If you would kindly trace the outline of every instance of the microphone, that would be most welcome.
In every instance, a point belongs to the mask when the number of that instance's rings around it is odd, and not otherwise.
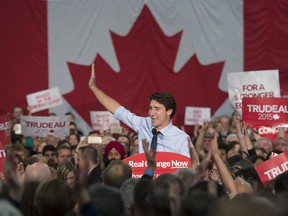
[[[152,133],[154,136],[157,132],[157,129],[155,128],[152,129]]]

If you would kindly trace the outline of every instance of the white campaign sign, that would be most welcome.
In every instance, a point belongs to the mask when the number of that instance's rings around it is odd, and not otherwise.
[[[106,130],[110,128],[120,127],[120,121],[115,119],[114,116],[110,112],[106,111],[90,111],[90,115],[92,127],[95,130]]]
[[[210,108],[200,107],[186,107],[185,112],[185,117],[184,124],[187,125],[202,125],[203,123],[203,121],[210,121],[211,117],[211,110]]]
[[[26,97],[28,105],[31,106],[31,112],[34,113],[43,110],[47,109],[60,105],[62,105],[62,97],[59,91],[58,87],[57,87],[50,89],[41,91],[27,95]]]
[[[25,136],[35,136],[44,137],[50,134],[56,137],[61,138],[65,137],[69,135],[69,127],[70,123],[69,118],[68,116],[51,116],[47,117],[33,116],[21,116],[21,120],[22,134]]]
[[[227,80],[228,78],[228,85],[229,99],[233,106],[238,112],[242,117],[242,99],[246,97],[249,98],[263,98],[280,97],[279,70],[266,70],[264,71],[258,71],[238,72],[228,73]]]

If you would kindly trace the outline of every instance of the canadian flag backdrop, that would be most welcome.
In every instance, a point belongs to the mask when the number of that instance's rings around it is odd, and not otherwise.
[[[57,86],[64,98],[64,105],[51,109],[50,112],[56,112],[59,116],[69,111],[75,113],[80,128],[89,131],[91,125],[89,111],[100,111],[104,110],[89,90],[90,65],[95,62],[97,85],[105,92],[138,115],[147,115],[150,94],[155,91],[167,91],[173,93],[177,102],[177,114],[173,123],[183,125],[185,106],[211,107],[212,115],[231,114],[232,106],[228,100],[227,87],[227,73],[232,72],[272,69],[279,69],[282,97],[288,93],[288,0],[176,0],[87,0],[83,1],[75,0],[0,0],[0,69],[1,73],[0,86],[0,112],[4,114],[11,111],[14,105],[28,106],[25,95]],[[38,115],[45,115],[49,111],[36,113]]]

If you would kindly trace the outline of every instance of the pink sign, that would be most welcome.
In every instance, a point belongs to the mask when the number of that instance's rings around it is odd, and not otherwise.
[[[288,152],[285,152],[264,162],[255,167],[256,170],[264,186],[267,185],[268,182],[273,179],[280,174],[288,170]]]
[[[5,114],[7,115],[0,116],[0,143],[7,144],[9,144],[11,141],[11,130],[12,124],[11,119],[9,114]]]
[[[161,174],[166,173],[173,173],[177,171],[177,169],[182,168],[188,168],[192,165],[191,164],[190,158],[180,154],[168,152],[157,152],[156,159],[157,166],[154,175],[155,178]],[[147,163],[145,153],[141,153],[124,159],[123,161],[130,165],[132,168],[132,173],[133,171],[132,177],[137,178],[141,178],[144,172],[147,167]]]
[[[273,126],[286,124],[288,121],[288,99],[286,98],[243,98],[243,104],[242,111],[243,119],[248,125],[259,126]]]

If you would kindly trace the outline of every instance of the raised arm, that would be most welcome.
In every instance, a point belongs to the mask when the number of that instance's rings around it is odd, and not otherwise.
[[[222,160],[219,154],[218,148],[217,137],[215,135],[212,144],[212,152],[211,150],[213,160],[218,170],[221,180],[223,184],[231,195],[237,193],[237,189],[233,179],[227,168],[225,164]],[[216,134],[215,132],[214,135]]]
[[[211,126],[210,122],[208,122],[204,121],[202,126],[196,142],[195,147],[197,153],[200,154],[201,154],[201,151],[202,153],[204,146],[203,148],[204,138],[206,132]]]
[[[245,127],[244,126],[243,122],[239,121],[241,120],[236,120],[235,123],[236,128],[237,132],[237,135],[239,142],[242,151],[247,153],[247,145],[245,137],[245,131],[247,135],[247,128]],[[249,136],[248,137],[249,139]]]
[[[283,126],[284,127],[279,127],[278,130],[278,138],[281,137],[282,138],[286,138],[286,136],[285,127]]]
[[[120,105],[119,103],[112,98],[110,97],[97,87],[95,83],[96,79],[95,75],[94,62],[91,67],[91,76],[89,82],[89,87],[92,92],[96,97],[101,104],[109,111],[113,114],[114,114],[117,109]]]

